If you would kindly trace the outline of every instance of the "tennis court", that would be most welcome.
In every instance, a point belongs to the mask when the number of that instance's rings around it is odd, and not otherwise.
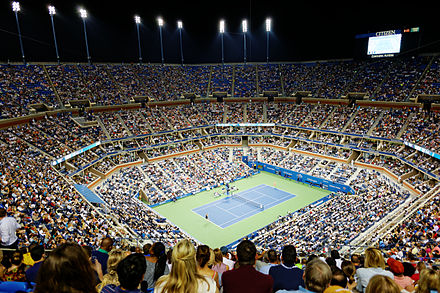
[[[234,219],[231,215],[227,216],[225,212],[218,209],[215,213],[200,211],[200,215],[194,211],[202,207],[207,206],[225,198],[226,196],[215,198],[214,193],[222,193],[223,186],[180,199],[176,202],[172,202],[155,207],[154,210],[199,241],[214,248],[231,243],[275,221],[280,217],[310,204],[329,194],[329,191],[298,182],[273,174],[262,171],[261,173],[232,183],[244,197],[250,196],[251,200],[259,200],[264,206],[263,210],[249,204],[245,204],[241,201],[232,203],[230,208],[226,209],[231,213],[231,207],[236,206],[232,213],[239,217],[237,209],[250,212],[252,208],[255,214],[248,213],[245,217],[231,221],[229,225],[225,222]],[[281,192],[292,195],[288,200],[285,196],[283,202]],[[280,200],[275,203],[271,202],[275,199],[275,194],[279,194]],[[257,199],[261,195],[255,192],[266,194],[264,198]],[[204,218],[207,212],[209,221]],[[218,215],[223,219],[215,220]],[[225,209],[225,204],[220,206]],[[219,224],[224,225],[222,229]],[[259,186],[267,186],[259,188]]]
[[[264,184],[262,184],[237,193],[232,196],[228,196],[215,201],[193,209],[192,211],[204,217],[208,215],[209,220],[221,228],[225,228],[238,222],[279,204],[296,196],[290,193]]]

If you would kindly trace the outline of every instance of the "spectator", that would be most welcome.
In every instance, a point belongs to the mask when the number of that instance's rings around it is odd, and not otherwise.
[[[357,254],[353,254],[351,257],[351,261],[352,263],[355,267],[357,269],[363,266],[362,262],[361,264],[360,256]]]
[[[348,282],[347,287],[350,290],[354,290],[356,287],[357,283],[355,278],[356,270],[355,266],[354,265],[351,261],[344,260],[341,265],[341,268],[343,272],[346,277]]]
[[[200,275],[197,271],[197,266],[195,258],[196,252],[193,244],[188,240],[184,239],[177,243],[177,245],[173,248],[172,257],[172,266],[170,274],[163,276],[157,280],[154,292],[159,293],[165,292],[168,293],[189,292],[210,293],[218,292],[217,286],[213,280]]]
[[[410,277],[406,276],[403,275],[404,271],[404,267],[402,263],[401,262],[390,257],[387,261],[388,266],[389,266],[391,271],[394,275],[394,280],[398,286],[399,285],[402,288],[410,292],[414,291],[414,282]]]
[[[163,275],[169,274],[169,270],[167,264],[167,258],[164,244],[160,242],[155,242],[151,247],[148,255],[145,257],[146,261],[146,269],[145,274],[143,280],[147,282],[149,289],[153,289],[157,280]]]
[[[7,216],[7,213],[5,208],[1,207],[0,210],[0,248],[18,249],[18,237],[16,236],[16,232],[20,227],[20,226],[15,219],[15,218]]]
[[[83,250],[78,244],[72,243],[64,243],[52,251],[42,265],[38,273],[37,282],[34,293],[65,292],[92,293],[96,293],[94,272],[86,255]]]
[[[220,249],[223,256],[223,263],[227,265],[229,269],[235,268],[234,267],[235,262],[231,259],[232,255],[229,252],[228,248],[224,246],[220,247]]]
[[[338,251],[336,250],[331,250],[331,258],[335,260],[336,264],[336,266],[340,269],[341,269],[341,265],[343,260],[341,258]]]
[[[221,251],[219,251],[221,250],[217,248],[213,250],[215,258],[214,259],[214,264],[212,267],[212,269],[220,274],[222,274],[226,271],[230,269],[229,266],[224,263],[223,262],[223,256]]]
[[[304,280],[305,288],[301,287],[299,289],[300,292],[309,292],[322,293],[330,284],[332,277],[332,273],[330,267],[326,263],[319,259],[315,259],[308,263],[304,272]]]
[[[303,278],[304,271],[295,266],[297,257],[296,248],[292,245],[285,245],[282,251],[281,257],[282,263],[278,265],[271,267],[269,271],[269,275],[273,277],[273,291],[275,292],[282,289],[287,290],[298,290],[300,286],[304,287],[304,282]]]
[[[271,249],[267,251],[266,254],[265,258],[267,258],[268,264],[264,266],[259,270],[261,273],[268,274],[271,267],[279,265],[279,261],[278,254],[275,250]]]
[[[29,282],[36,282],[38,272],[44,260],[45,253],[44,246],[40,245],[38,245],[31,248],[30,253],[31,257],[34,262],[34,265],[27,269],[25,273],[26,275],[26,280]]]
[[[206,245],[199,245],[197,248],[196,256],[196,260],[198,265],[198,273],[208,278],[209,278],[213,279],[216,283],[217,286],[220,290],[219,276],[218,272],[217,272],[208,267],[214,263],[214,254],[210,248]]]
[[[384,293],[398,293],[401,291],[399,287],[393,280],[391,277],[383,275],[374,275],[369,281],[368,285],[365,290],[366,293],[375,293],[379,292]]]
[[[109,258],[107,264],[107,268],[108,272],[104,275],[101,283],[97,285],[97,288],[98,292],[102,292],[101,291],[104,286],[112,284],[116,286],[119,286],[120,284],[117,273],[117,267],[120,261],[124,259],[127,255],[127,253],[126,252],[121,250],[122,249],[113,249],[113,250],[109,252]]]
[[[23,255],[21,251],[17,250],[16,249],[9,257],[9,267],[7,267],[5,272],[4,273],[3,279],[6,281],[15,281],[22,282],[26,281],[26,277],[25,272],[26,266],[23,262]]]
[[[92,257],[95,257],[97,261],[101,264],[102,271],[103,275],[107,273],[107,263],[109,255],[107,254],[111,251],[113,247],[113,239],[109,237],[105,237],[107,238],[102,239],[99,250],[92,251]]]
[[[248,240],[243,240],[237,247],[238,268],[233,270],[227,271],[222,275],[222,279],[223,289],[225,293],[244,292],[253,292],[257,293],[262,292],[272,292],[273,282],[273,277],[257,272],[254,267],[256,254],[256,248],[254,243]]]
[[[329,287],[325,289],[324,293],[336,293],[334,292],[343,293],[348,293],[353,292],[347,288],[348,283],[345,275],[342,270],[336,267],[336,266],[332,268],[331,267],[332,273],[332,278]]]
[[[380,250],[375,248],[371,247],[365,250],[365,259],[364,268],[359,268],[356,273],[358,279],[357,290],[363,293],[368,284],[370,279],[375,275],[384,275],[389,277],[393,280],[394,275],[390,272],[385,270],[385,262]]]
[[[138,253],[134,253],[129,255],[120,261],[117,267],[117,274],[120,285],[111,284],[107,285],[102,288],[101,292],[108,293],[118,292],[119,293],[125,292],[130,293],[141,293],[142,291],[138,289],[143,279],[146,268],[145,258],[142,254]]]
[[[418,293],[427,293],[440,292],[440,276],[439,272],[432,269],[423,269],[420,273],[420,278],[415,292]]]

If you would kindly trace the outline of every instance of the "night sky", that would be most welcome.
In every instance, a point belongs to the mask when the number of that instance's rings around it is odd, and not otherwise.
[[[78,12],[78,7],[84,7],[88,11],[87,30],[91,58],[93,62],[119,62],[132,63],[138,61],[138,47],[134,14],[142,17],[141,34],[142,57],[144,62],[161,63],[159,32],[156,20],[157,16],[162,16],[165,22],[163,33],[165,63],[180,63],[179,36],[176,23],[178,19],[183,21],[183,47],[185,63],[221,63],[220,38],[218,32],[218,21],[223,18],[226,22],[226,32],[224,36],[224,46],[225,62],[243,62],[243,36],[241,32],[241,22],[245,17],[250,23],[250,31],[247,35],[248,62],[264,62],[266,58],[266,42],[265,21],[266,17],[272,17],[272,31],[270,35],[270,61],[295,61],[352,58],[355,54],[354,38],[356,34],[418,26],[420,30],[420,40],[421,52],[439,52],[440,26],[436,9],[430,8],[432,2],[378,1],[277,1],[241,1],[237,0],[213,1],[118,1],[43,1],[29,0],[20,2],[21,8],[19,19],[23,40],[26,62],[55,62],[56,58],[50,19],[47,8],[48,4],[54,5],[57,11],[54,20],[61,62],[87,62],[82,22]],[[21,56],[15,16],[11,8],[11,1],[3,1],[0,5],[0,62],[21,62]]]

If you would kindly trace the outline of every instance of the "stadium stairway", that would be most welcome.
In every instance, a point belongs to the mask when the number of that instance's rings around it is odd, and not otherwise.
[[[384,115],[384,113],[382,110],[381,112],[378,116],[375,121],[371,126],[369,130],[367,131],[367,135],[372,135],[373,130],[375,130],[377,126],[382,119]]]

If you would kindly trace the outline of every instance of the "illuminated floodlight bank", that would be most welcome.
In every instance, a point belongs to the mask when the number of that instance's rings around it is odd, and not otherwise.
[[[141,20],[140,16],[136,15],[134,16],[135,22],[136,24],[140,24],[141,22]]]
[[[246,19],[245,18],[242,22],[242,31],[243,33],[247,33],[248,31],[248,24]]]
[[[85,9],[81,8],[79,9],[80,17],[84,19],[87,18],[88,14],[87,16],[87,11]]]
[[[265,22],[266,26],[266,32],[271,32],[272,21],[271,18],[267,18]]]
[[[12,3],[12,8],[13,12],[19,12],[21,10],[20,5],[20,3],[15,1],[13,2]]]
[[[51,5],[48,6],[49,15],[55,15],[56,13],[55,7]]]
[[[219,31],[221,34],[225,33],[225,22],[224,20],[220,20],[219,25]]]

